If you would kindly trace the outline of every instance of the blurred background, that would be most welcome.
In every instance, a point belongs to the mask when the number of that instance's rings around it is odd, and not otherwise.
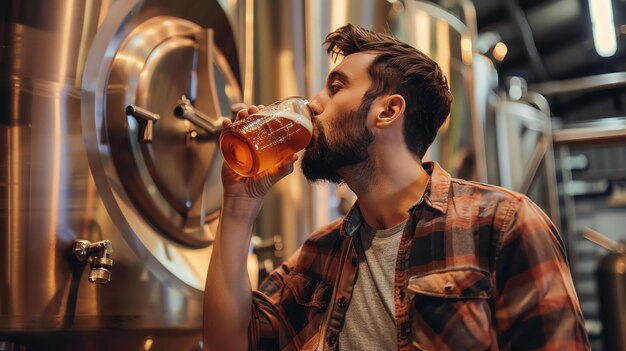
[[[214,125],[219,116],[230,116],[233,103],[265,104],[290,95],[312,96],[321,89],[331,64],[322,46],[326,33],[348,23],[395,35],[435,59],[448,77],[455,98],[449,118],[426,156],[441,163],[453,176],[495,184],[527,194],[545,210],[562,232],[593,350],[626,350],[626,99],[626,0],[317,0],[0,0],[0,350],[201,350],[202,295],[221,203],[219,127]],[[248,260],[249,276],[254,286],[297,248],[312,230],[344,214],[355,198],[346,186],[307,183],[298,170],[278,184],[267,199],[258,220]]]

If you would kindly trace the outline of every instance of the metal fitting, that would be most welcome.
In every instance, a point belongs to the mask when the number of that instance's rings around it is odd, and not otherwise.
[[[93,243],[87,240],[78,240],[74,243],[73,250],[74,254],[78,261],[84,263],[90,263],[90,269],[89,280],[91,283],[106,284],[111,280],[111,269],[113,261],[110,257],[112,250],[112,245],[109,240],[105,240]]]

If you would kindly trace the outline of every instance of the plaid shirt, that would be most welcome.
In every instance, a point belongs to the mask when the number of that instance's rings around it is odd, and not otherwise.
[[[399,350],[525,350],[530,349],[553,350],[590,350],[581,311],[567,263],[563,244],[557,230],[544,213],[525,196],[502,188],[452,178],[437,163],[429,162],[423,165],[432,178],[423,199],[409,209],[409,218],[402,235],[396,262],[394,294],[396,330]],[[251,349],[308,350],[335,350],[349,304],[353,287],[358,275],[358,230],[362,220],[356,204],[346,217],[311,235],[296,254],[270,275],[253,294],[253,304],[249,335]]]

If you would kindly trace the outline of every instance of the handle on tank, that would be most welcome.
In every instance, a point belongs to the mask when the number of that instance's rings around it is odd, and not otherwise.
[[[157,114],[152,112],[146,109],[131,104],[125,107],[125,111],[127,115],[135,117],[139,125],[138,142],[143,143],[148,143],[152,141],[153,133],[153,124],[157,122],[161,117]]]
[[[215,120],[211,118],[202,112],[197,109],[191,104],[190,100],[183,95],[174,110],[174,115],[179,118],[185,119],[202,129],[209,133],[213,134],[221,132],[222,128],[221,119]]]

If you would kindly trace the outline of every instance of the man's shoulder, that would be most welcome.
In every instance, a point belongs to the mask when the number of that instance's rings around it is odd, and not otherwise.
[[[526,195],[500,186],[457,178],[451,178],[451,197],[459,199],[466,199],[471,202],[500,203],[498,204],[505,203],[518,205],[524,202],[531,201]]]
[[[466,224],[473,223],[484,230],[491,228],[489,231],[501,232],[508,228],[515,219],[518,218],[520,211],[525,208],[536,207],[536,204],[524,194],[499,186],[461,179],[451,178],[450,187],[447,206],[448,212],[445,217],[447,221],[453,221]]]

